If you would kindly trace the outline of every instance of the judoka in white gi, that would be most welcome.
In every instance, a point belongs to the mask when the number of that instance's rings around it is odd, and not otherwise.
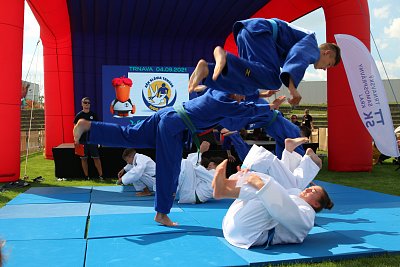
[[[209,151],[210,143],[206,141],[203,141],[200,146],[200,154],[196,153],[192,153],[188,155],[186,159],[182,159],[177,191],[177,198],[179,198],[179,203],[189,203],[196,204],[203,203],[207,201],[211,198],[213,198],[213,194],[212,181],[215,173],[215,169],[216,165],[212,164],[214,163],[210,161],[207,168],[203,166],[199,163],[202,153]],[[215,166],[214,168],[210,166]]]
[[[156,165],[154,161],[149,157],[145,155],[136,152],[136,150],[132,148],[129,148],[124,150],[122,157],[128,164],[118,173],[118,180],[117,184],[121,184],[126,185],[132,184],[137,192],[136,195],[139,196],[147,196],[151,195],[155,190],[155,183]]]
[[[254,145],[249,152],[243,164],[251,171],[245,172],[239,172],[226,179],[226,160],[217,167],[215,177],[213,181],[214,193],[214,198],[236,198],[228,210],[222,224],[224,236],[229,243],[235,246],[247,249],[252,246],[267,246],[273,244],[298,243],[302,242],[314,225],[315,213],[325,208],[332,208],[333,204],[324,189],[319,186],[312,186],[304,190],[317,174],[321,166],[321,161],[311,149],[306,150],[306,155],[302,157],[293,151],[294,147],[302,143],[303,138],[285,140],[286,149],[283,154],[282,161],[264,148]]]

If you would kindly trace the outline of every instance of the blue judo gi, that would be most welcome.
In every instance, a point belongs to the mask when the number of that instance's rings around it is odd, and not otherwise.
[[[301,137],[300,128],[287,119],[283,117],[281,113],[277,111],[273,111],[273,116],[269,113],[265,116],[259,116],[251,118],[229,118],[224,121],[227,129],[232,130],[239,130],[243,128],[247,129],[247,130],[259,128],[264,128],[269,136],[275,139],[276,143],[275,150],[275,154],[280,160],[285,146],[284,142],[286,138],[296,138]],[[233,138],[232,143],[234,145],[239,157],[245,157],[251,147],[245,145],[243,140],[239,139],[240,135],[238,136],[230,136]],[[259,93],[257,89],[256,93],[255,93],[246,97],[245,101],[250,103],[254,102],[258,104],[270,104],[263,98],[259,98]],[[302,146],[299,146],[294,150],[302,156],[306,153]]]
[[[320,56],[320,52],[316,38],[315,33],[295,26],[279,19],[273,19],[269,20],[260,18],[255,18],[236,22],[233,27],[233,32],[236,43],[238,47],[238,52],[239,58],[227,52],[227,63],[222,73],[215,82],[212,79],[212,75],[215,64],[209,64],[209,74],[203,82],[207,86],[220,89],[229,92],[244,95],[252,94],[255,90],[260,89],[276,90],[280,88],[283,83],[287,88],[291,77],[296,88],[304,76],[305,71],[310,64],[317,62]],[[275,21],[276,29],[276,40],[273,36],[273,27],[270,20]]]
[[[87,142],[94,144],[100,144],[108,146],[146,148],[156,148],[156,180],[155,211],[168,214],[172,206],[178,182],[182,157],[184,138],[183,134],[187,127],[173,107],[167,107],[150,116],[140,123],[135,125],[121,126],[116,124],[99,122],[92,122]],[[228,97],[228,93],[223,92],[213,89],[209,89],[206,93],[183,104],[186,113],[197,130],[202,131],[214,127],[219,124],[225,127],[223,121],[228,118],[249,118],[256,117],[261,115],[265,117],[273,116],[273,111],[270,109],[268,104],[260,104],[244,102],[239,103]]]
[[[272,111],[276,114],[265,116],[260,116],[253,118],[243,118],[237,119],[235,118],[229,119],[229,125],[226,121],[227,129],[239,129],[244,128],[248,130],[258,128],[264,128],[268,135],[275,139],[276,143],[275,148],[275,155],[281,160],[283,149],[284,151],[285,146],[284,142],[286,138],[296,138],[301,136],[299,127],[295,125],[285,118],[283,117],[281,113],[277,111]],[[244,141],[239,139],[240,135],[231,135],[231,140],[240,159],[244,158],[247,154],[250,148],[249,146],[246,146]],[[294,150],[298,153],[303,156],[306,152],[302,146],[299,146]]]

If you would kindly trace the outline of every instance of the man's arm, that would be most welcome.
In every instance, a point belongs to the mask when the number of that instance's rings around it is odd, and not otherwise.
[[[289,85],[288,89],[291,96],[292,97],[288,99],[288,103],[292,105],[293,106],[295,106],[299,104],[302,98],[302,97],[299,93],[293,82],[292,78],[289,78]]]

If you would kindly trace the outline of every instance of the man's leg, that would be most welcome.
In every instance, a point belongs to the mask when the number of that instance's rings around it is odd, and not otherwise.
[[[91,156],[93,160],[97,171],[99,176],[100,181],[101,180],[103,179],[102,175],[103,176],[102,166],[99,153],[98,146],[96,145],[87,145],[89,146],[88,148],[90,155]]]
[[[317,166],[321,169],[322,167],[322,161],[314,151],[310,148],[309,147],[306,151],[306,155],[310,156],[310,157]]]
[[[182,159],[181,165],[181,169],[179,177],[177,192],[177,195],[179,195],[179,203],[195,203],[196,201],[195,193],[196,185],[196,175],[193,164],[192,162],[186,159]]]
[[[191,93],[195,91],[200,92],[206,89],[207,87],[203,85],[199,85],[201,81],[207,77],[209,73],[208,65],[206,61],[202,59],[198,62],[198,63],[195,69],[190,77],[188,88],[189,93]]]
[[[81,158],[81,161],[82,169],[84,173],[86,179],[89,179],[88,168],[88,164],[87,157],[85,158]]]
[[[295,149],[299,146],[307,142],[308,138],[304,137],[301,137],[297,138],[286,138],[284,142],[285,144],[285,148],[282,153],[281,160],[286,167],[292,172],[298,167],[302,159],[302,155],[299,154]]]
[[[226,66],[226,60],[227,54],[225,50],[222,47],[218,46],[214,49],[213,55],[214,55],[215,62],[215,66],[212,78],[215,82],[218,78],[218,77]]]
[[[97,171],[99,175],[100,178],[101,176],[101,180],[103,176],[102,167],[102,166],[100,158],[93,158],[94,163]]]
[[[201,59],[198,63],[190,78],[189,83],[188,89],[190,93],[194,91],[199,92],[204,90],[208,87],[204,85],[199,85],[202,80],[206,78],[209,74],[210,70],[209,69],[208,64],[205,60]],[[216,81],[219,76],[223,70],[226,64],[226,51],[222,47],[218,46],[214,49],[215,66],[211,80]]]
[[[217,166],[216,170],[212,184],[214,191],[213,195],[215,199],[230,198],[236,199],[239,195],[240,191],[240,187],[236,187],[237,180],[228,180],[226,177],[226,172],[227,164],[228,160],[225,160]]]
[[[156,145],[156,182],[155,205],[155,209],[157,213],[154,219],[157,222],[167,226],[175,226],[178,224],[170,219],[168,215],[172,207],[178,185],[178,181],[180,172],[182,158],[183,144],[183,131],[175,135],[169,134],[177,130],[174,129],[182,129],[182,120],[175,114],[170,114],[163,117],[159,122],[157,126]]]
[[[309,140],[307,137],[300,137],[296,138],[286,138],[285,141],[285,148],[288,152],[292,152],[299,146],[305,143]]]
[[[74,127],[73,132],[74,140],[75,144],[79,144],[79,140],[83,133],[89,131],[91,126],[91,122],[83,119],[80,119]]]

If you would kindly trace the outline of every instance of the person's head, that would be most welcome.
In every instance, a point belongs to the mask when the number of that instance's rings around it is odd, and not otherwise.
[[[314,64],[314,68],[317,69],[321,69],[325,70],[333,66],[335,66],[339,64],[341,60],[341,52],[339,46],[333,43],[324,43],[319,46],[320,52],[320,58]]]
[[[122,154],[122,159],[128,164],[132,164],[133,162],[134,156],[135,158],[136,150],[133,148],[128,148],[124,150]]]
[[[217,166],[224,161],[224,158],[220,157],[212,157],[209,159],[209,163],[207,167],[207,170],[216,169]]]
[[[298,118],[297,115],[293,114],[292,116],[291,114],[291,120],[293,123],[297,121]]]
[[[91,105],[90,98],[88,97],[84,97],[83,99],[82,97],[81,103],[83,110],[87,112],[90,110],[90,103]]]
[[[304,112],[305,115],[309,115],[309,109],[305,109]]]
[[[316,212],[320,212],[323,209],[332,209],[334,205],[325,189],[320,186],[318,186],[314,185],[314,186],[309,187],[304,190],[300,193],[300,198],[301,198],[307,202]]]

